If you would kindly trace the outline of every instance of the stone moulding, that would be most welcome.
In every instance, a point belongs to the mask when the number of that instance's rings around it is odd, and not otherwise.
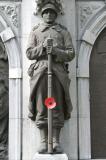
[[[21,87],[22,75],[22,70],[20,53],[21,51],[16,39],[16,36],[12,30],[11,27],[8,27],[9,25],[6,19],[1,15],[0,16],[0,23],[2,24],[2,28],[0,31],[0,36],[5,47],[7,55],[8,55],[9,69],[9,160],[21,160],[21,112],[22,114],[21,109],[22,108],[21,103],[22,103],[21,96],[22,90],[21,92],[22,85]],[[14,142],[13,140],[14,138]]]
[[[7,16],[14,26],[14,27],[18,28],[18,6],[16,5],[0,5],[0,11],[2,12]]]
[[[91,51],[95,41],[96,40],[98,36],[101,32],[106,26],[106,11],[103,11],[93,23],[89,28],[87,28],[82,38],[82,42],[81,44],[79,56],[78,60],[78,64],[79,74],[78,76],[82,76],[83,75],[84,77],[84,73],[88,78],[89,76],[89,60]],[[88,55],[86,54],[89,53]]]

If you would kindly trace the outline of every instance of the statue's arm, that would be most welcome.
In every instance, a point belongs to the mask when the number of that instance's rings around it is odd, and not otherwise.
[[[54,49],[54,54],[56,54],[57,58],[57,62],[58,60],[64,62],[68,62],[72,60],[75,56],[75,54],[72,42],[71,36],[69,32],[67,30],[64,34],[64,47],[65,45],[64,49],[63,49],[56,47]]]
[[[26,52],[27,58],[31,60],[37,59],[38,57],[42,55],[43,50],[43,46],[41,42],[39,45],[37,45],[37,41],[36,36],[34,32],[35,31],[31,31],[28,42],[28,46]]]

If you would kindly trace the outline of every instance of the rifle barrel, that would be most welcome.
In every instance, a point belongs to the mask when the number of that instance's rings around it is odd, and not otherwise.
[[[48,153],[53,153],[53,122],[52,109],[48,109]],[[48,56],[48,97],[52,97],[52,54],[49,53]]]

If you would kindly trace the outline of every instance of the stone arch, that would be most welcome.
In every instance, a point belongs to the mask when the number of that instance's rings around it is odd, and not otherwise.
[[[14,160],[20,160],[21,158],[21,80],[22,76],[21,65],[21,59],[20,55],[21,51],[19,46],[15,35],[10,25],[8,23],[8,19],[7,21],[5,16],[5,19],[3,15],[0,11],[0,28],[1,28],[0,32],[0,36],[5,46],[6,51],[8,56],[9,66],[9,159]],[[8,27],[9,25],[10,27]]]
[[[82,37],[81,41],[82,39],[82,41],[79,54],[78,63],[78,76],[90,77],[89,76],[89,60],[91,52],[92,49],[96,39],[97,39],[98,36],[106,26],[106,11],[104,11],[104,12],[100,14],[93,24],[90,24],[92,25],[88,28],[86,30],[83,36]]]
[[[97,38],[104,28],[106,28],[106,12],[103,8],[102,12],[99,12],[95,19],[96,20],[91,21],[91,23],[87,29],[86,27],[86,30],[81,39],[82,42],[81,43],[78,60],[78,67],[77,71],[78,83],[78,96],[79,114],[79,153],[80,159],[91,159],[91,152],[90,127],[90,111],[89,92],[89,64],[91,52],[94,44]]]

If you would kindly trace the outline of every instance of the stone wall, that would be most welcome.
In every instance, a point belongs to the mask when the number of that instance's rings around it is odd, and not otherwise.
[[[26,57],[25,53],[28,40],[29,34],[33,26],[37,25],[41,21],[40,17],[35,15],[36,9],[36,5],[34,0],[0,0],[0,35],[5,46],[8,55],[9,65],[9,156],[10,160],[32,160],[32,158],[36,152],[40,141],[39,132],[36,127],[34,122],[28,119],[28,101],[30,92],[29,83],[29,78],[27,72],[30,62]],[[61,142],[64,149],[69,158],[69,160],[78,159],[78,155],[80,159],[91,159],[90,127],[90,116],[89,93],[89,59],[92,48],[96,39],[106,25],[106,5],[103,1],[95,0],[90,1],[78,0],[79,1],[71,0],[62,0],[64,12],[64,15],[58,17],[57,21],[67,27],[71,34],[74,46],[76,52],[76,56],[74,60],[70,63],[69,70],[70,71],[69,75],[71,79],[70,94],[72,98],[73,109],[72,116],[70,120],[66,122],[61,134]]]

